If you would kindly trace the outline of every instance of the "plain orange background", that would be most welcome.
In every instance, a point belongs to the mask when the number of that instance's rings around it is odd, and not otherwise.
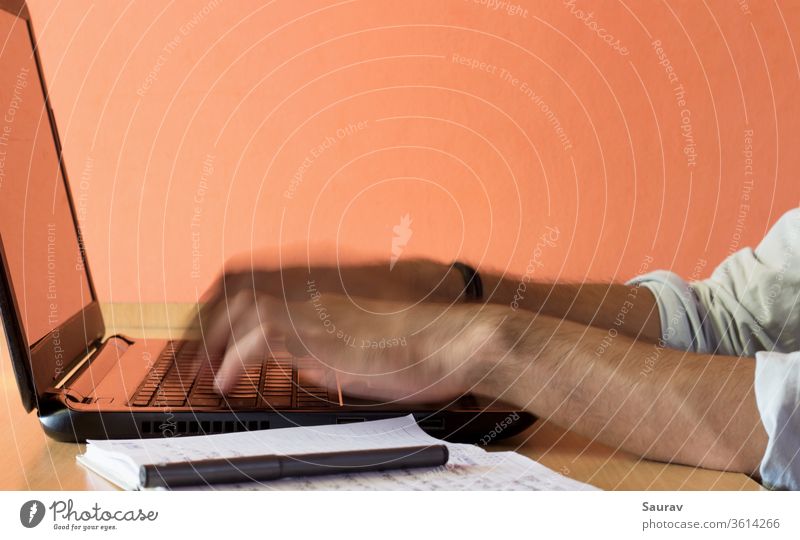
[[[533,257],[533,279],[623,280],[645,269],[667,268],[688,276],[704,276],[732,250],[755,244],[777,217],[800,201],[800,115],[797,47],[800,40],[800,2],[516,1],[506,10],[487,0],[302,2],[292,1],[61,2],[32,0],[29,4],[97,289],[102,301],[195,301],[231,255],[256,250],[277,253],[280,245],[334,245],[342,262],[365,257],[390,260],[394,226],[408,214],[412,233],[401,255],[465,260],[486,267],[522,274]],[[752,130],[752,171],[745,160],[746,130]],[[690,125],[694,161],[684,153],[689,144],[680,128]],[[557,239],[543,247],[540,236],[556,227]],[[664,54],[678,80],[667,78]],[[652,44],[661,41],[662,57]]]

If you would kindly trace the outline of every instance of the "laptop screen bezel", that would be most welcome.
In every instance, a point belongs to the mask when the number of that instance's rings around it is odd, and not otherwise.
[[[2,267],[0,278],[0,307],[11,359],[24,407],[29,412],[35,408],[48,390],[53,388],[72,366],[87,354],[95,344],[104,337],[105,327],[86,255],[63,159],[61,144],[44,77],[35,37],[25,0],[0,0],[0,9],[20,19],[26,27],[31,44],[41,89],[69,207],[91,296],[91,302],[35,343],[29,343],[16,299],[5,252],[0,237],[0,263]],[[61,361],[54,350],[56,342],[60,348]]]

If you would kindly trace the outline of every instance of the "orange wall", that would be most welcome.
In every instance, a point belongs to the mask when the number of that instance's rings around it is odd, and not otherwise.
[[[534,257],[534,279],[627,279],[641,269],[669,268],[686,275],[704,275],[731,250],[755,243],[780,214],[800,201],[800,68],[800,2],[665,2],[511,1],[520,8],[496,9],[485,0],[295,2],[185,1],[158,3],[29,1],[98,292],[104,301],[192,301],[208,285],[226,258],[241,252],[306,242],[335,244],[343,261],[357,253],[389,260],[394,227],[408,213],[412,234],[402,255],[456,258],[521,273]],[[548,227],[559,229],[551,246],[538,240]],[[662,61],[667,59],[674,70],[671,81]],[[691,139],[682,137],[682,125],[691,129]],[[749,169],[744,146],[752,144]],[[665,57],[652,44],[659,40]]]

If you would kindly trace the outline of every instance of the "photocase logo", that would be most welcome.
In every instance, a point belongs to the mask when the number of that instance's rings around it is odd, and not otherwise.
[[[45,506],[41,501],[35,500],[30,500],[22,505],[20,511],[20,521],[23,526],[27,528],[33,528],[40,524],[44,517],[45,513]]]
[[[412,229],[410,227],[412,221],[408,213],[400,218],[400,222],[392,228],[393,234],[391,247],[390,270],[392,270],[402,254],[403,250],[407,245],[413,233]]]

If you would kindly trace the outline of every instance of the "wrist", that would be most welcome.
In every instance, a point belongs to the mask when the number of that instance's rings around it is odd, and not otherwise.
[[[465,281],[462,272],[452,265],[448,265],[446,274],[442,280],[442,288],[441,300],[450,303],[462,303],[465,299]]]
[[[473,384],[472,392],[486,397],[497,398],[510,403],[517,401],[518,381],[524,379],[524,371],[531,368],[531,363],[540,352],[531,347],[532,342],[538,345],[542,342],[531,335],[537,330],[534,326],[535,316],[527,311],[516,311],[504,304],[492,306],[487,310],[483,320],[484,330],[487,336],[480,347],[476,349],[475,359],[472,369]]]
[[[476,269],[469,265],[459,261],[451,263],[451,268],[457,271],[461,276],[463,284],[463,301],[470,303],[483,303],[484,298],[482,280],[480,275]]]
[[[434,321],[419,334],[421,347],[415,352],[418,358],[424,358],[434,363],[441,376],[455,377],[465,392],[472,392],[483,387],[488,379],[497,379],[498,375],[497,371],[515,360],[514,343],[509,340],[508,320],[517,316],[505,305],[459,304],[448,308],[442,315],[440,306],[432,317],[417,318],[416,325],[423,319]]]
[[[400,323],[403,328],[403,334],[408,336],[407,362],[424,372],[426,381],[447,381],[451,384],[460,386],[471,363],[469,351],[473,333],[468,322],[469,315],[460,306],[450,306],[439,303],[423,303],[403,312],[400,316]]]
[[[426,297],[429,301],[453,303],[458,301],[463,297],[464,281],[459,271],[452,266],[425,259],[413,261],[408,267],[408,279],[409,287],[413,292],[413,297],[420,300]]]

